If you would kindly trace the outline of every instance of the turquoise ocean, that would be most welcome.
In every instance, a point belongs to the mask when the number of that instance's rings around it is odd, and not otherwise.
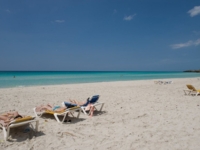
[[[168,72],[148,71],[0,71],[0,88],[19,87],[35,86],[42,85],[55,85],[66,84],[87,83],[102,82],[121,81],[142,80],[154,79],[155,80],[161,79],[180,78],[189,78],[200,77],[200,73],[182,72]]]

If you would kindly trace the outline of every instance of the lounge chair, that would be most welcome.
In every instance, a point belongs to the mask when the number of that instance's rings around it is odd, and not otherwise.
[[[200,95],[200,90],[195,89],[194,86],[187,84],[189,85],[186,85],[188,89],[183,91],[185,92],[184,93],[187,95],[196,95],[196,97],[199,93]]]
[[[163,81],[154,81],[155,84],[163,84]]]
[[[164,84],[172,84],[174,82],[172,81],[165,81]]]
[[[89,103],[86,105],[81,106],[81,108],[84,113],[84,114],[89,115],[91,114],[91,108],[88,113],[87,113],[86,109],[89,104],[93,104],[91,105],[97,110],[96,106],[101,105],[100,110],[101,111],[102,111],[104,104],[103,102],[98,102],[100,95],[95,95],[91,97],[90,96]]]
[[[159,85],[164,84],[172,84],[174,82],[172,81],[154,81],[155,84],[161,84]]]
[[[81,110],[82,109],[78,106],[74,107],[72,107],[62,111],[58,112],[56,112],[52,110],[48,110],[42,111],[40,112],[36,111],[36,107],[34,108],[33,109],[34,113],[36,117],[42,117],[43,114],[49,114],[54,115],[54,116],[58,123],[64,123],[65,120],[69,112],[72,116],[74,116],[73,113],[74,111],[78,111],[77,119],[78,118],[79,118]],[[62,120],[61,118],[60,120],[58,116],[63,116]]]
[[[0,127],[3,129],[4,137],[4,139],[7,140],[9,136],[10,132],[10,129],[15,127],[22,126],[28,124],[30,124],[32,126],[33,130],[38,131],[39,119],[38,121],[35,117],[29,116],[25,116],[27,117],[19,118],[18,118],[10,122],[8,126],[6,126],[3,124],[2,123]],[[33,123],[35,122],[35,130],[32,124]]]

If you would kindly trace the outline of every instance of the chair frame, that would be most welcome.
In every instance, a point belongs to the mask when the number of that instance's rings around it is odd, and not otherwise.
[[[9,127],[2,126],[3,131],[4,135],[4,139],[7,141],[10,134],[10,129],[13,128],[29,124],[32,126],[33,130],[37,132],[38,131],[39,121],[38,119],[34,118],[35,119],[25,121],[19,122],[12,121],[8,126]],[[35,130],[32,124],[33,123],[35,123]]]
[[[66,109],[66,111],[59,113],[57,112],[53,113],[45,112],[47,111],[37,113],[36,111],[36,107],[34,108],[33,109],[34,113],[36,117],[42,117],[43,114],[53,114],[55,118],[58,123],[64,123],[65,120],[69,112],[74,118],[74,115],[72,113],[76,111],[78,111],[78,113],[76,117],[77,118],[79,118],[81,112],[81,108],[80,107],[72,108],[74,107]],[[58,115],[59,116],[63,116],[63,119],[59,119]]]
[[[104,103],[102,102],[95,102],[97,103],[92,104],[94,103],[91,103],[94,107],[97,111],[98,110],[96,106],[101,105],[100,109],[99,110],[99,111],[103,111],[102,110],[104,106]],[[84,114],[86,115],[90,115],[91,114],[91,110],[87,113],[85,109],[87,106],[81,106],[81,108]]]
[[[193,87],[195,86],[190,85],[186,85],[188,89],[187,90],[183,90],[186,96],[187,95],[193,95],[198,96],[196,95],[200,94],[200,90],[197,90]]]

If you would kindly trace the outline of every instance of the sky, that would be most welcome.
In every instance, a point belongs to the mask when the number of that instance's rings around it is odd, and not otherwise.
[[[200,0],[0,0],[0,71],[180,71],[196,69],[200,69]]]

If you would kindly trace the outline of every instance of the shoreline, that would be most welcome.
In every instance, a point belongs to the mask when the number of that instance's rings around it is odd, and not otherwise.
[[[150,80],[152,79],[157,80],[161,80],[177,78],[191,78],[200,77],[199,74],[195,73],[173,72],[158,72],[148,71],[144,72],[140,71],[141,72],[137,71],[126,72],[128,71],[120,72],[98,72],[100,71],[86,72],[79,71],[75,72],[28,72],[26,73],[22,72],[12,73],[14,72],[4,73],[6,72],[0,73],[0,88],[19,87],[24,87],[50,85],[70,84],[89,83],[110,82],[121,81],[125,81],[146,80]]]
[[[137,150],[146,149],[169,149],[173,150],[184,149],[200,149],[200,121],[199,117],[200,111],[200,103],[199,96],[186,96],[182,90],[186,89],[186,84],[191,84],[198,89],[200,89],[200,78],[179,78],[124,81],[89,83],[42,86],[21,87],[7,88],[0,88],[0,97],[1,113],[11,110],[16,110],[23,115],[34,115],[33,110],[34,107],[42,104],[60,105],[62,101],[67,101],[70,99],[85,100],[90,96],[100,94],[99,102],[105,102],[102,112],[96,111],[93,117],[90,118],[82,113],[81,114],[79,120],[70,116],[71,123],[61,124],[57,123],[54,117],[46,116],[39,119],[39,133],[32,131],[23,134],[24,127],[13,129],[11,131],[10,141],[4,142],[2,129],[0,132],[0,149],[10,150],[13,149],[35,149],[39,150],[48,149],[57,149],[61,150],[70,149],[108,149],[112,150],[121,149],[133,149]],[[156,80],[167,81],[173,81],[173,83],[164,85],[154,84]]]
[[[45,85],[47,84],[43,85],[26,85],[28,86],[24,85],[20,86],[8,87],[0,87],[0,89],[15,88],[21,88],[36,87],[51,86],[64,86],[71,85],[86,84],[92,84],[105,83],[120,82],[127,82],[142,81],[150,81],[148,80],[153,81],[151,80],[156,81],[170,81],[182,79],[200,79],[200,77],[186,77],[182,78],[166,78],[150,79],[141,79],[137,80],[139,79],[131,80],[125,80],[111,81],[107,81],[91,82],[75,83],[69,83],[65,84],[67,83],[59,84],[53,84]]]

